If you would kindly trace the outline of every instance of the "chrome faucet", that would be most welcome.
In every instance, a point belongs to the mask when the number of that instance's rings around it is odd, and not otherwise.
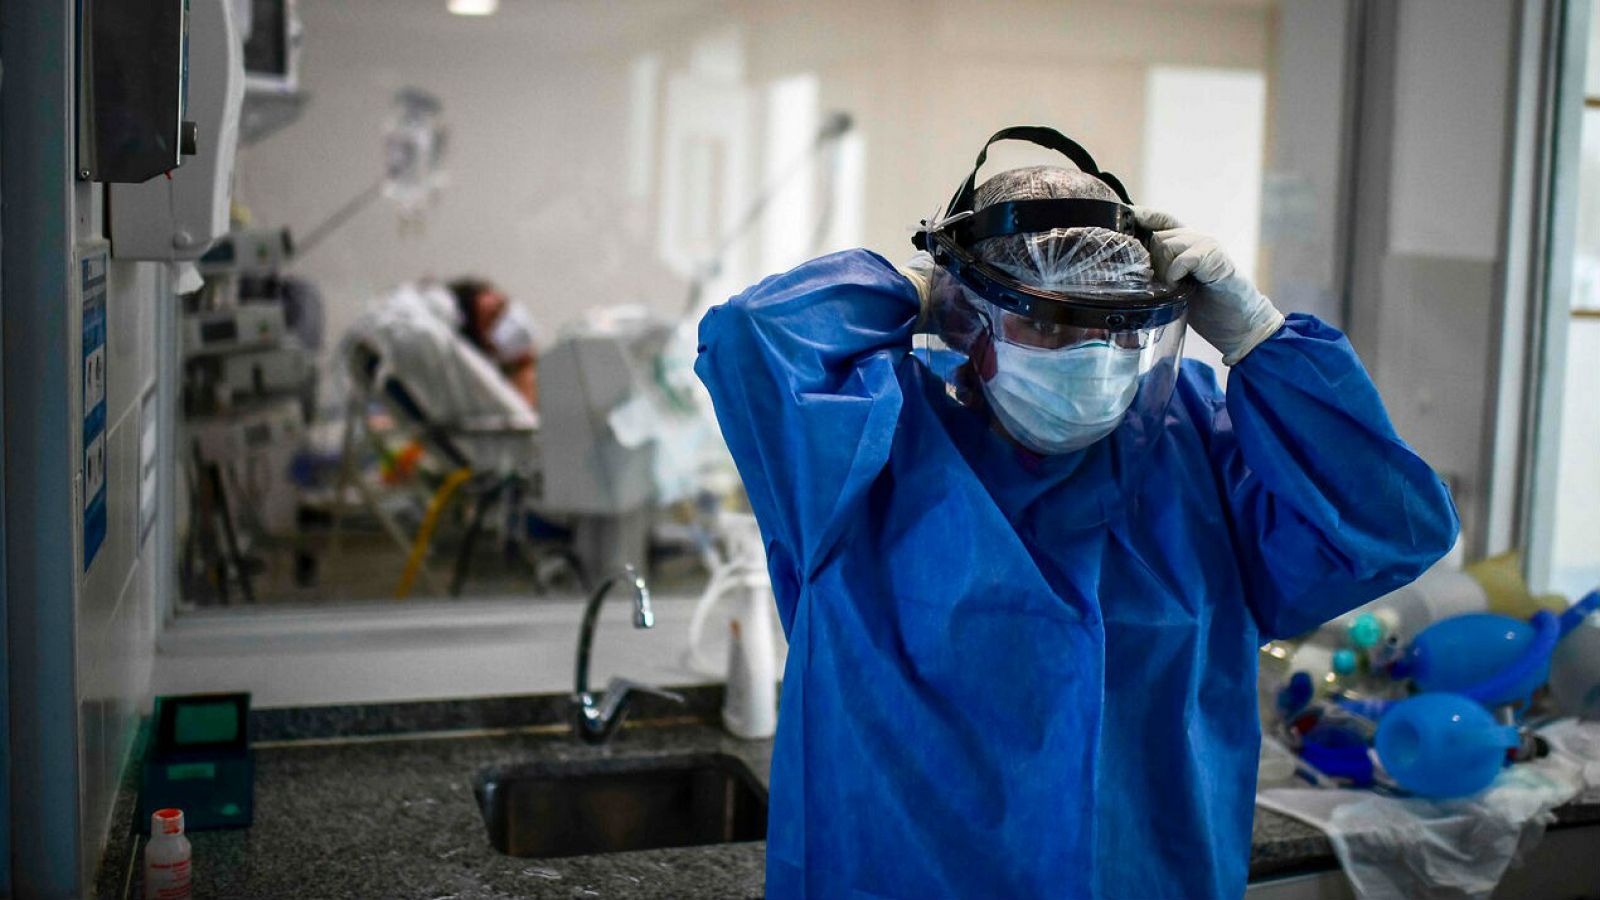
[[[575,705],[574,732],[578,738],[588,743],[598,744],[607,741],[626,716],[628,698],[633,694],[642,693],[661,697],[681,704],[686,701],[682,695],[624,678],[611,678],[600,701],[587,688],[591,649],[600,607],[611,587],[619,581],[626,581],[633,587],[635,608],[633,620],[635,628],[646,629],[653,627],[654,619],[648,585],[631,564],[606,579],[594,590],[587,602],[579,633],[573,701]]]

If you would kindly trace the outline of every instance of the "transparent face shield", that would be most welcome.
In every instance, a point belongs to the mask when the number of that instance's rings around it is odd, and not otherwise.
[[[1078,166],[1077,179],[1098,179],[1094,189],[1123,202],[1084,196],[1029,196],[1030,184],[975,208],[975,176],[986,158],[987,143],[968,178],[936,221],[925,222],[914,243],[928,254],[919,264],[929,271],[929,313],[914,346],[916,357],[943,382],[950,398],[987,419],[993,429],[1026,450],[1045,456],[1068,454],[1106,441],[1139,455],[1160,435],[1177,375],[1193,282],[1166,283],[1154,278],[1149,251],[1151,235],[1139,226],[1119,180],[1099,170],[1083,148],[1048,128],[1006,128],[989,140],[1023,139],[1063,152]],[[1018,170],[1026,181],[1034,170]]]
[[[932,281],[945,298],[933,304],[927,329],[915,336],[914,356],[943,382],[946,395],[975,415],[985,418],[994,431],[1027,451],[1044,457],[1069,453],[1109,440],[1138,455],[1159,435],[1176,380],[1186,328],[1186,313],[1181,311],[1164,323],[1146,328],[1115,330],[1086,328],[1065,323],[1042,321],[1004,310],[976,296],[938,271]]]
[[[1149,329],[1116,331],[1082,327],[1058,322],[1040,321],[1002,310],[998,312],[998,322],[990,321],[993,337],[1009,344],[1030,349],[1052,351],[1088,346],[1103,346],[1130,351],[1141,351],[1158,342],[1169,326],[1164,325]]]

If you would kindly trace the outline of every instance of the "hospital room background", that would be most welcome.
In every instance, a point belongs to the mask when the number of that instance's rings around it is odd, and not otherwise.
[[[658,579],[700,578],[734,477],[691,369],[697,316],[744,285],[822,253],[864,245],[892,259],[908,255],[910,228],[933,212],[975,135],[1016,122],[1050,122],[1119,161],[1136,196],[1217,234],[1266,277],[1272,248],[1262,248],[1263,189],[1306,243],[1332,244],[1311,175],[1266,180],[1271,86],[1282,63],[1271,4],[1201,4],[1178,12],[1187,25],[1164,41],[1139,38],[1140,16],[1108,5],[1096,26],[1115,39],[1087,43],[1051,3],[986,9],[976,33],[958,4],[918,17],[893,4],[807,6],[656,4],[611,14],[507,7],[490,18],[454,16],[437,4],[303,4],[298,107],[259,136],[248,136],[239,156],[234,204],[251,229],[287,229],[292,254],[265,276],[269,296],[283,276],[296,322],[302,296],[315,332],[303,334],[310,413],[302,432],[282,394],[247,382],[220,405],[201,402],[196,425],[205,435],[238,427],[241,410],[265,403],[291,412],[259,462],[198,460],[185,544],[187,604],[216,607],[506,595],[568,584],[648,553]],[[384,386],[347,447],[351,354],[396,337],[371,320],[393,291],[465,276],[490,279],[530,320],[539,354],[538,463],[478,473],[445,493],[451,471],[495,465],[478,459],[437,459],[414,430],[462,411],[437,407],[453,375],[413,356],[370,361]],[[1275,279],[1305,307],[1332,308],[1330,285],[1315,270]],[[425,170],[395,175],[385,186],[386,156],[428,128]],[[239,278],[217,278],[195,304],[203,309],[236,298]],[[414,393],[424,419],[388,415],[386,390]],[[1021,23],[1054,17],[1062,25],[1016,45]],[[507,534],[508,509],[533,520],[537,539]],[[596,327],[611,322],[632,336],[602,346]],[[590,366],[630,376],[604,385]]]
[[[1427,319],[1430,289],[1445,303],[1488,286],[1434,281],[1435,268],[1458,281],[1493,281],[1494,210],[1468,191],[1451,217],[1405,201],[1498,161],[1504,147],[1439,158],[1428,145],[1500,112],[1462,98],[1398,98],[1393,129],[1418,138],[1396,153],[1389,239],[1404,252],[1385,271],[1363,272],[1339,260],[1340,249],[1367,239],[1340,210],[1349,97],[1337,80],[1350,61],[1335,14],[1268,2],[1195,2],[1166,11],[1169,27],[1150,35],[1137,7],[1015,2],[973,10],[949,3],[915,15],[897,4],[652,4],[612,12],[508,6],[489,17],[462,16],[421,0],[397,5],[304,3],[293,94],[253,93],[238,158],[232,211],[251,240],[278,239],[288,249],[244,276],[224,271],[190,305],[206,321],[209,307],[287,295],[288,340],[305,352],[293,365],[246,349],[246,361],[192,368],[188,408],[213,444],[246,419],[292,430],[244,459],[189,459],[181,521],[186,606],[333,605],[377,599],[498,596],[580,582],[595,570],[651,553],[663,577],[704,578],[715,508],[738,491],[702,392],[690,372],[698,314],[752,282],[826,252],[862,245],[896,261],[909,255],[911,229],[943,201],[938,186],[962,169],[975,135],[1018,122],[1052,123],[1116,164],[1136,199],[1216,236],[1280,304],[1345,325],[1383,386],[1427,382],[1386,397],[1403,431],[1448,478],[1466,515],[1466,547],[1505,543],[1485,520],[1490,486],[1478,472],[1490,453],[1472,413],[1494,400],[1482,360],[1459,345],[1484,340],[1490,317],[1448,316],[1464,333],[1418,347],[1395,318]],[[352,420],[351,352],[394,292],[469,276],[491,281],[528,322],[544,389],[533,454],[498,492],[488,471],[444,490],[450,473],[485,461],[441,454],[417,433],[461,413],[439,396],[411,396],[418,416],[392,415],[384,389]],[[1569,593],[1597,574],[1571,537],[1586,532],[1594,474],[1572,455],[1589,443],[1581,430],[1566,440],[1547,566]],[[416,370],[369,358],[396,391],[441,395],[455,375],[408,356]],[[1584,341],[1595,276],[1579,236],[1571,340]],[[1363,280],[1379,294],[1402,294],[1412,303],[1347,304],[1339,288]],[[617,384],[589,384],[586,369],[616,362],[629,370]],[[531,518],[534,537],[506,533],[511,507]],[[290,381],[304,398],[298,417],[259,411],[284,408]],[[1215,351],[1196,337],[1185,349],[1226,373]],[[1579,385],[1589,352],[1567,353]],[[995,165],[1031,160],[1003,145]],[[1474,74],[1483,90],[1506,91],[1491,75]],[[631,334],[600,348],[594,331]],[[1592,417],[1563,417],[1576,430]]]
[[[982,137],[1013,123],[1050,123],[1124,177],[1133,198],[1215,235],[1283,308],[1314,313],[1345,328],[1374,375],[1400,431],[1451,484],[1464,534],[1446,569],[1494,559],[1520,574],[1531,543],[1542,590],[1575,598],[1600,581],[1600,558],[1585,537],[1600,527],[1600,472],[1591,464],[1600,418],[1585,400],[1600,342],[1600,204],[1579,189],[1560,436],[1515,449],[1516,435],[1485,433],[1485,413],[1514,389],[1492,355],[1506,277],[1501,197],[1461,187],[1505,168],[1513,148],[1475,135],[1504,133],[1512,111],[1505,68],[1443,64],[1484,53],[1510,64],[1512,49],[1450,4],[1406,4],[1395,26],[1418,45],[1394,61],[1395,96],[1381,113],[1351,95],[1351,20],[1321,3],[1211,0],[1165,5],[1156,31],[1141,3],[648,3],[612,8],[504,3],[490,16],[455,15],[442,1],[299,3],[301,38],[292,93],[248,93],[232,202],[242,236],[287,235],[267,266],[222,269],[188,300],[193,322],[276,305],[316,328],[283,327],[312,387],[287,394],[247,378],[179,416],[180,434],[222,432],[219,459],[193,454],[175,488],[179,593],[154,681],[157,693],[248,680],[259,702],[399,699],[527,689],[568,666],[565,620],[599,579],[628,563],[647,575],[657,598],[658,634],[622,632],[601,643],[636,675],[664,684],[725,675],[729,620],[741,615],[739,574],[764,565],[761,539],[693,368],[699,316],[746,285],[829,251],[861,246],[900,262],[917,222],[935,215]],[[450,327],[414,333],[426,315],[404,301],[462,277],[488,279],[527,317],[538,358],[538,405],[530,410]],[[1518,452],[1547,468],[1545,526],[1511,539],[1521,509],[1500,483]],[[1362,161],[1359,136],[1383,114],[1390,134],[1386,162]],[[333,633],[363,654],[316,661],[297,653]],[[1598,179],[1600,130],[1588,128],[1578,181]],[[1049,159],[1001,145],[987,170]],[[1226,374],[1218,353],[1192,333],[1184,350]],[[282,427],[257,448],[246,444],[255,417]],[[410,648],[368,646],[374,624]],[[406,660],[402,674],[373,663],[387,653]],[[1383,189],[1365,170],[1387,163]]]
[[[859,246],[901,263],[919,223],[936,217],[985,137],[1010,124],[1050,125],[1087,147],[1137,200],[1214,236],[1283,311],[1312,313],[1345,331],[1373,376],[1398,431],[1447,482],[1463,522],[1457,548],[1400,603],[1439,603],[1467,577],[1522,615],[1575,600],[1600,585],[1600,404],[1600,19],[1579,2],[1492,0],[816,0],[802,4],[747,0],[234,0],[234,24],[249,27],[225,233],[193,260],[120,257],[111,220],[109,325],[150,344],[112,357],[107,469],[112,528],[91,549],[81,527],[55,535],[82,565],[64,591],[67,715],[82,757],[69,763],[82,825],[71,878],[90,879],[153,697],[244,691],[258,709],[299,709],[568,692],[586,603],[619,570],[649,583],[655,628],[632,628],[623,602],[601,612],[594,671],[663,686],[724,682],[732,640],[759,641],[779,674],[786,646],[771,605],[762,537],[694,366],[701,315],[751,284],[823,254]],[[1262,648],[1263,715],[1297,659],[1334,683],[1333,658],[1311,639]],[[7,418],[7,481],[25,478],[45,455]],[[98,229],[103,187],[77,182],[75,233]],[[1040,149],[997,147],[984,172],[1053,160]],[[1228,376],[1220,354],[1191,331],[1183,351]],[[7,337],[36,323],[8,301]],[[1560,24],[1582,27],[1555,53]],[[44,712],[16,726],[51,728]],[[114,384],[137,369],[148,383]]]

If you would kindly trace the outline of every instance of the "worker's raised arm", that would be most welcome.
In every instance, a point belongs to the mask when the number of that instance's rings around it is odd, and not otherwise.
[[[1295,315],[1271,338],[1257,346],[1231,370],[1225,404],[1213,419],[1212,458],[1232,521],[1233,538],[1242,563],[1248,601],[1265,636],[1297,635],[1411,581],[1450,550],[1458,533],[1457,515],[1446,487],[1430,467],[1400,439],[1391,424],[1376,389],[1344,335],[1312,316]]]
[[[708,312],[702,321],[696,372],[710,392],[719,423],[768,543],[777,542],[788,563],[802,580],[840,533],[846,514],[886,463],[902,398],[895,371],[910,349],[920,301],[911,283],[883,258],[861,249],[827,255],[765,280]],[[786,625],[794,612],[779,598]]]
[[[1452,548],[1459,526],[1453,504],[1440,478],[1397,436],[1371,380],[1343,334],[1311,316],[1284,317],[1211,238],[1158,211],[1139,208],[1138,221],[1154,231],[1155,266],[1167,279],[1193,278],[1201,288],[1190,301],[1189,324],[1221,352],[1231,371],[1224,404],[1213,385],[1194,385],[1200,371],[1191,366],[1184,373],[1192,388],[1179,393],[1207,433],[1208,450],[1232,529],[1232,542],[1242,567],[1247,600],[1264,635],[1285,636],[1303,632],[1413,580]]]

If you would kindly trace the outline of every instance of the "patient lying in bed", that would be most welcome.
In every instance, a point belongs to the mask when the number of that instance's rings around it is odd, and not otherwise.
[[[451,292],[442,285],[426,282],[403,285],[384,297],[354,323],[345,338],[345,358],[350,358],[349,347],[357,343],[371,349],[378,359],[379,371],[373,374],[375,383],[391,378],[401,382],[429,421],[441,427],[474,431],[501,430],[530,430],[537,427],[538,416],[527,395],[514,386],[498,364],[462,333],[457,304]]]
[[[536,327],[523,306],[514,303],[493,283],[481,278],[465,277],[450,282],[447,286],[455,301],[457,313],[454,322],[459,333],[498,366],[504,376],[533,409],[538,408]]]

